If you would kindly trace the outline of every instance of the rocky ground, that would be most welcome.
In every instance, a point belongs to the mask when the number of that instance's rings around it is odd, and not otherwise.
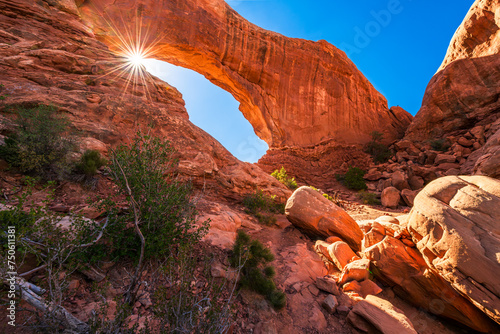
[[[422,108],[414,120],[401,108],[388,108],[386,100],[341,52],[327,43],[292,39],[252,26],[220,0],[181,1],[167,2],[158,20],[167,24],[158,58],[195,69],[235,95],[242,104],[241,110],[272,149],[255,165],[239,161],[208,134],[191,123],[179,91],[151,75],[131,86],[124,77],[108,75],[122,59],[113,53],[115,36],[96,11],[95,1],[51,0],[0,0],[0,143],[15,130],[13,109],[53,103],[69,120],[80,145],[75,160],[86,149],[96,149],[104,155],[142,129],[171,142],[177,153],[179,178],[193,182],[199,223],[210,218],[211,228],[202,242],[193,249],[196,259],[210,253],[210,262],[200,261],[193,286],[197,290],[211,278],[223,279],[237,231],[241,228],[270,248],[275,255],[276,283],[287,295],[287,306],[276,312],[261,296],[242,289],[235,301],[236,318],[232,333],[443,333],[500,332],[500,291],[496,273],[500,271],[498,255],[499,241],[500,141],[498,29],[498,1],[477,0],[454,37],[442,67],[428,85]],[[68,278],[70,295],[62,304],[70,313],[85,321],[101,300],[109,303],[112,316],[122,281],[133,267],[126,263],[100,263],[98,267],[73,273]],[[58,183],[48,209],[64,216],[76,212],[90,219],[101,219],[103,213],[88,203],[116,194],[116,187],[102,168],[95,189],[69,180]],[[285,214],[276,214],[276,222],[265,226],[243,208],[242,199],[258,189],[286,204]],[[363,204],[359,194],[346,188],[336,178],[353,166],[364,168],[367,190],[380,200],[380,206]],[[0,159],[0,194],[10,205],[26,189],[21,176]],[[373,130],[379,130],[395,155],[386,163],[375,164],[364,148]],[[268,174],[283,165],[301,186],[314,186],[334,198],[334,203],[310,187],[301,187],[293,192]],[[128,323],[142,323],[151,312],[153,300],[149,290],[135,305]],[[135,13],[132,1],[100,1],[107,6],[110,19]],[[42,203],[48,192],[38,186],[25,207]],[[41,273],[33,273],[26,278],[33,283],[43,283]],[[19,271],[33,270],[37,263],[30,258]],[[151,14],[151,1],[144,1],[141,11]],[[154,265],[144,275],[150,279],[155,270]],[[202,272],[205,265],[210,265],[210,274]],[[246,48],[230,48],[244,43]],[[31,321],[27,312],[22,320]]]

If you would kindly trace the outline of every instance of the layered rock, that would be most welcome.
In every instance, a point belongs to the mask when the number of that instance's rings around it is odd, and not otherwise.
[[[411,125],[408,129],[405,138],[418,141],[422,141],[437,138],[443,138],[457,131],[470,129],[477,125],[485,125],[491,123],[500,117],[500,101],[498,97],[500,93],[500,5],[498,1],[492,0],[476,0],[463,22],[456,32],[451,42],[446,56],[439,70],[429,84],[425,93],[422,106]]]
[[[142,80],[132,77],[131,81],[127,80],[129,73],[114,72],[117,66],[123,66],[123,60],[116,56],[103,44],[95,39],[93,32],[76,16],[72,14],[72,7],[61,1],[34,2],[25,0],[0,0],[0,57],[1,95],[6,97],[0,101],[0,110],[5,111],[19,107],[31,107],[41,104],[51,104],[57,106],[59,112],[67,117],[78,134],[82,149],[91,148],[104,152],[110,147],[129,141],[139,129],[153,133],[169,141],[176,150],[181,174],[214,195],[235,198],[244,193],[253,191],[257,187],[284,199],[292,193],[285,187],[254,165],[238,161],[224,147],[208,134],[190,122],[181,95],[175,88],[152,76],[147,76]],[[3,118],[1,130],[5,133],[9,131],[8,118]],[[5,113],[6,117],[12,117],[13,113]]]
[[[411,120],[411,115],[399,108],[388,108],[386,99],[374,88],[344,53],[325,41],[315,42],[291,38],[259,28],[244,19],[222,0],[199,0],[165,1],[144,0],[138,5],[136,1],[124,0],[86,0],[80,7],[80,14],[100,39],[117,50],[122,42],[117,38],[135,24],[148,31],[144,35],[146,45],[154,45],[151,57],[195,70],[220,87],[228,91],[241,103],[240,110],[253,126],[257,135],[273,147],[314,145],[328,139],[348,143],[364,143],[370,139],[370,133],[376,130],[383,133],[386,140],[391,141],[400,138]]]
[[[408,222],[408,229],[413,239],[429,266],[438,272],[457,291],[463,295],[494,320],[500,324],[500,280],[495,273],[500,272],[500,259],[498,251],[500,247],[500,181],[484,176],[449,176],[435,181],[428,185],[415,199],[415,205],[410,214]]]
[[[469,327],[482,332],[489,332],[493,328],[488,318],[465,298],[451,287],[446,280],[441,277],[437,271],[429,267],[418,250],[408,246],[402,240],[389,236],[384,236],[381,241],[364,250],[363,256],[372,262],[372,271],[379,280],[392,287],[397,294],[411,303],[440,316],[453,319],[464,324]]]

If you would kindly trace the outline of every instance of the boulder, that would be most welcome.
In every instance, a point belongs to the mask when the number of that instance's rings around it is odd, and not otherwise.
[[[398,190],[409,189],[410,187],[408,183],[406,174],[401,171],[397,171],[393,173],[391,178],[392,186],[398,189]]]
[[[404,189],[401,193],[401,197],[407,206],[412,207],[416,196],[418,193],[418,191],[413,191],[408,189]]]
[[[368,279],[369,275],[370,261],[367,259],[356,260],[351,262],[345,266],[339,279],[339,285],[342,285],[350,281],[354,280],[360,282]]]
[[[437,154],[436,159],[435,157],[434,164],[437,165],[438,165],[446,163],[454,163],[456,162],[456,158],[454,155],[446,154]]]
[[[366,299],[359,302],[352,309],[348,316],[348,320],[354,327],[359,329],[363,332],[368,333],[399,334],[417,334],[411,322],[404,314],[401,310],[397,308],[389,302],[376,296],[368,295]]]
[[[328,313],[333,314],[338,306],[338,302],[335,296],[331,295],[329,295],[323,300],[322,305],[323,307]]]
[[[500,129],[495,134],[491,136],[483,147],[479,150],[476,158],[474,161],[473,173],[477,175],[484,175],[496,178],[500,178]]]
[[[316,280],[316,287],[321,290],[329,293],[335,295],[339,295],[339,293],[336,281],[333,277],[325,276],[323,277],[317,277]]]
[[[425,182],[423,178],[419,176],[413,175],[414,176],[410,177],[408,181],[410,186],[412,190],[418,190],[424,187]]]
[[[338,241],[328,246],[327,249],[329,255],[332,261],[337,267],[339,270],[343,270],[346,265],[354,258],[358,256],[353,251],[346,242]]]
[[[393,288],[394,292],[407,301],[434,314],[455,320],[473,329],[484,332],[491,330],[492,326],[488,317],[455,290],[441,277],[437,271],[429,267],[420,253],[417,249],[406,246],[402,241],[387,235],[382,241],[363,251],[363,257],[371,260],[371,271],[380,281]]]
[[[408,220],[408,229],[413,239],[428,265],[435,270],[457,291],[463,295],[500,325],[500,252],[500,181],[486,176],[449,176],[433,181],[418,194]]]
[[[320,237],[324,238],[332,236],[337,236],[344,240],[353,250],[358,251],[360,248],[363,235],[357,223],[342,209],[324,197],[317,191],[309,187],[303,186],[296,190],[288,200],[286,204],[285,211],[286,216],[292,224],[306,233],[314,237]]]
[[[368,279],[360,282],[356,281],[352,281],[345,283],[342,287],[343,292],[346,293],[350,292],[358,295],[362,298],[366,298],[369,295],[376,295],[382,292],[382,290],[377,284],[372,281]],[[351,296],[354,294],[350,294]]]
[[[394,187],[388,187],[383,190],[381,196],[381,201],[383,206],[391,208],[397,208],[401,199],[399,190]]]

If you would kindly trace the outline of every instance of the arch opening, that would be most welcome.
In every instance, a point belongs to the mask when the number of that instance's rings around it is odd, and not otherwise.
[[[148,72],[173,86],[182,93],[191,122],[208,133],[218,141],[239,160],[253,163],[258,161],[268,150],[268,144],[256,135],[252,126],[239,110],[239,102],[228,92],[212,83],[198,72],[155,59],[146,59],[144,64]]]

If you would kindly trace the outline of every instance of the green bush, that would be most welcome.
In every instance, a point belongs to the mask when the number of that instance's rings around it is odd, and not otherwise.
[[[17,112],[17,118],[15,122],[17,126],[16,132],[7,138],[4,145],[0,147],[0,156],[4,159],[13,167],[26,174],[39,176],[44,179],[59,180],[63,178],[71,169],[68,159],[68,155],[74,147],[74,143],[68,138],[69,121],[64,117],[56,113],[56,108],[51,106],[41,105],[32,109],[19,109]]]
[[[270,196],[263,193],[262,190],[258,189],[252,194],[247,195],[243,200],[242,203],[246,208],[245,212],[253,215],[262,223],[267,225],[271,225],[276,223],[276,219],[273,214],[284,213],[284,204],[276,202],[276,196]]]
[[[90,177],[97,175],[97,170],[103,166],[105,166],[107,162],[104,158],[102,158],[99,152],[95,150],[86,150],[80,159],[76,166],[76,170],[80,173],[84,174],[85,176]]]
[[[366,191],[363,190],[359,192],[359,197],[363,204],[372,205],[380,205],[381,203],[382,202],[378,199],[376,194]]]
[[[269,249],[265,247],[257,240],[251,240],[248,234],[240,230],[233,248],[233,251],[230,257],[230,262],[233,267],[241,268],[241,274],[239,283],[241,287],[248,288],[264,296],[270,301],[274,308],[279,309],[283,308],[286,304],[286,295],[281,291],[277,289],[273,279],[276,273],[274,268],[267,263],[274,261],[274,256]]]
[[[288,177],[287,173],[284,167],[282,166],[280,170],[275,170],[271,175],[286,186],[291,189],[295,189],[298,187],[297,183],[294,178],[292,178]]]
[[[383,134],[374,130],[371,134],[372,140],[366,144],[365,148],[365,152],[371,155],[374,162],[377,163],[383,163],[388,161],[392,157],[393,153],[387,146],[381,143],[381,141],[383,138]]]
[[[336,175],[337,180],[341,182],[348,188],[352,190],[362,190],[367,189],[366,181],[362,178],[366,173],[365,171],[359,168],[355,167],[349,167],[348,171],[343,175]]]
[[[114,180],[123,194],[127,196],[130,210],[124,215],[118,215],[112,205],[108,215],[114,218],[109,230],[124,231],[111,236],[116,249],[122,252],[126,250],[133,257],[138,256],[139,238],[130,231],[125,230],[123,224],[134,221],[135,217],[132,209],[136,207],[142,233],[146,241],[145,257],[167,255],[170,251],[172,246],[197,243],[208,230],[208,221],[197,227],[195,223],[197,211],[190,197],[192,190],[190,183],[182,183],[177,180],[175,170],[177,162],[173,157],[175,152],[169,142],[165,142],[156,137],[145,135],[139,132],[136,137],[130,145],[123,145],[111,154],[110,170]]]
[[[448,150],[450,146],[448,142],[444,139],[433,139],[435,140],[431,140],[430,143],[432,150],[438,151],[445,152]]]

